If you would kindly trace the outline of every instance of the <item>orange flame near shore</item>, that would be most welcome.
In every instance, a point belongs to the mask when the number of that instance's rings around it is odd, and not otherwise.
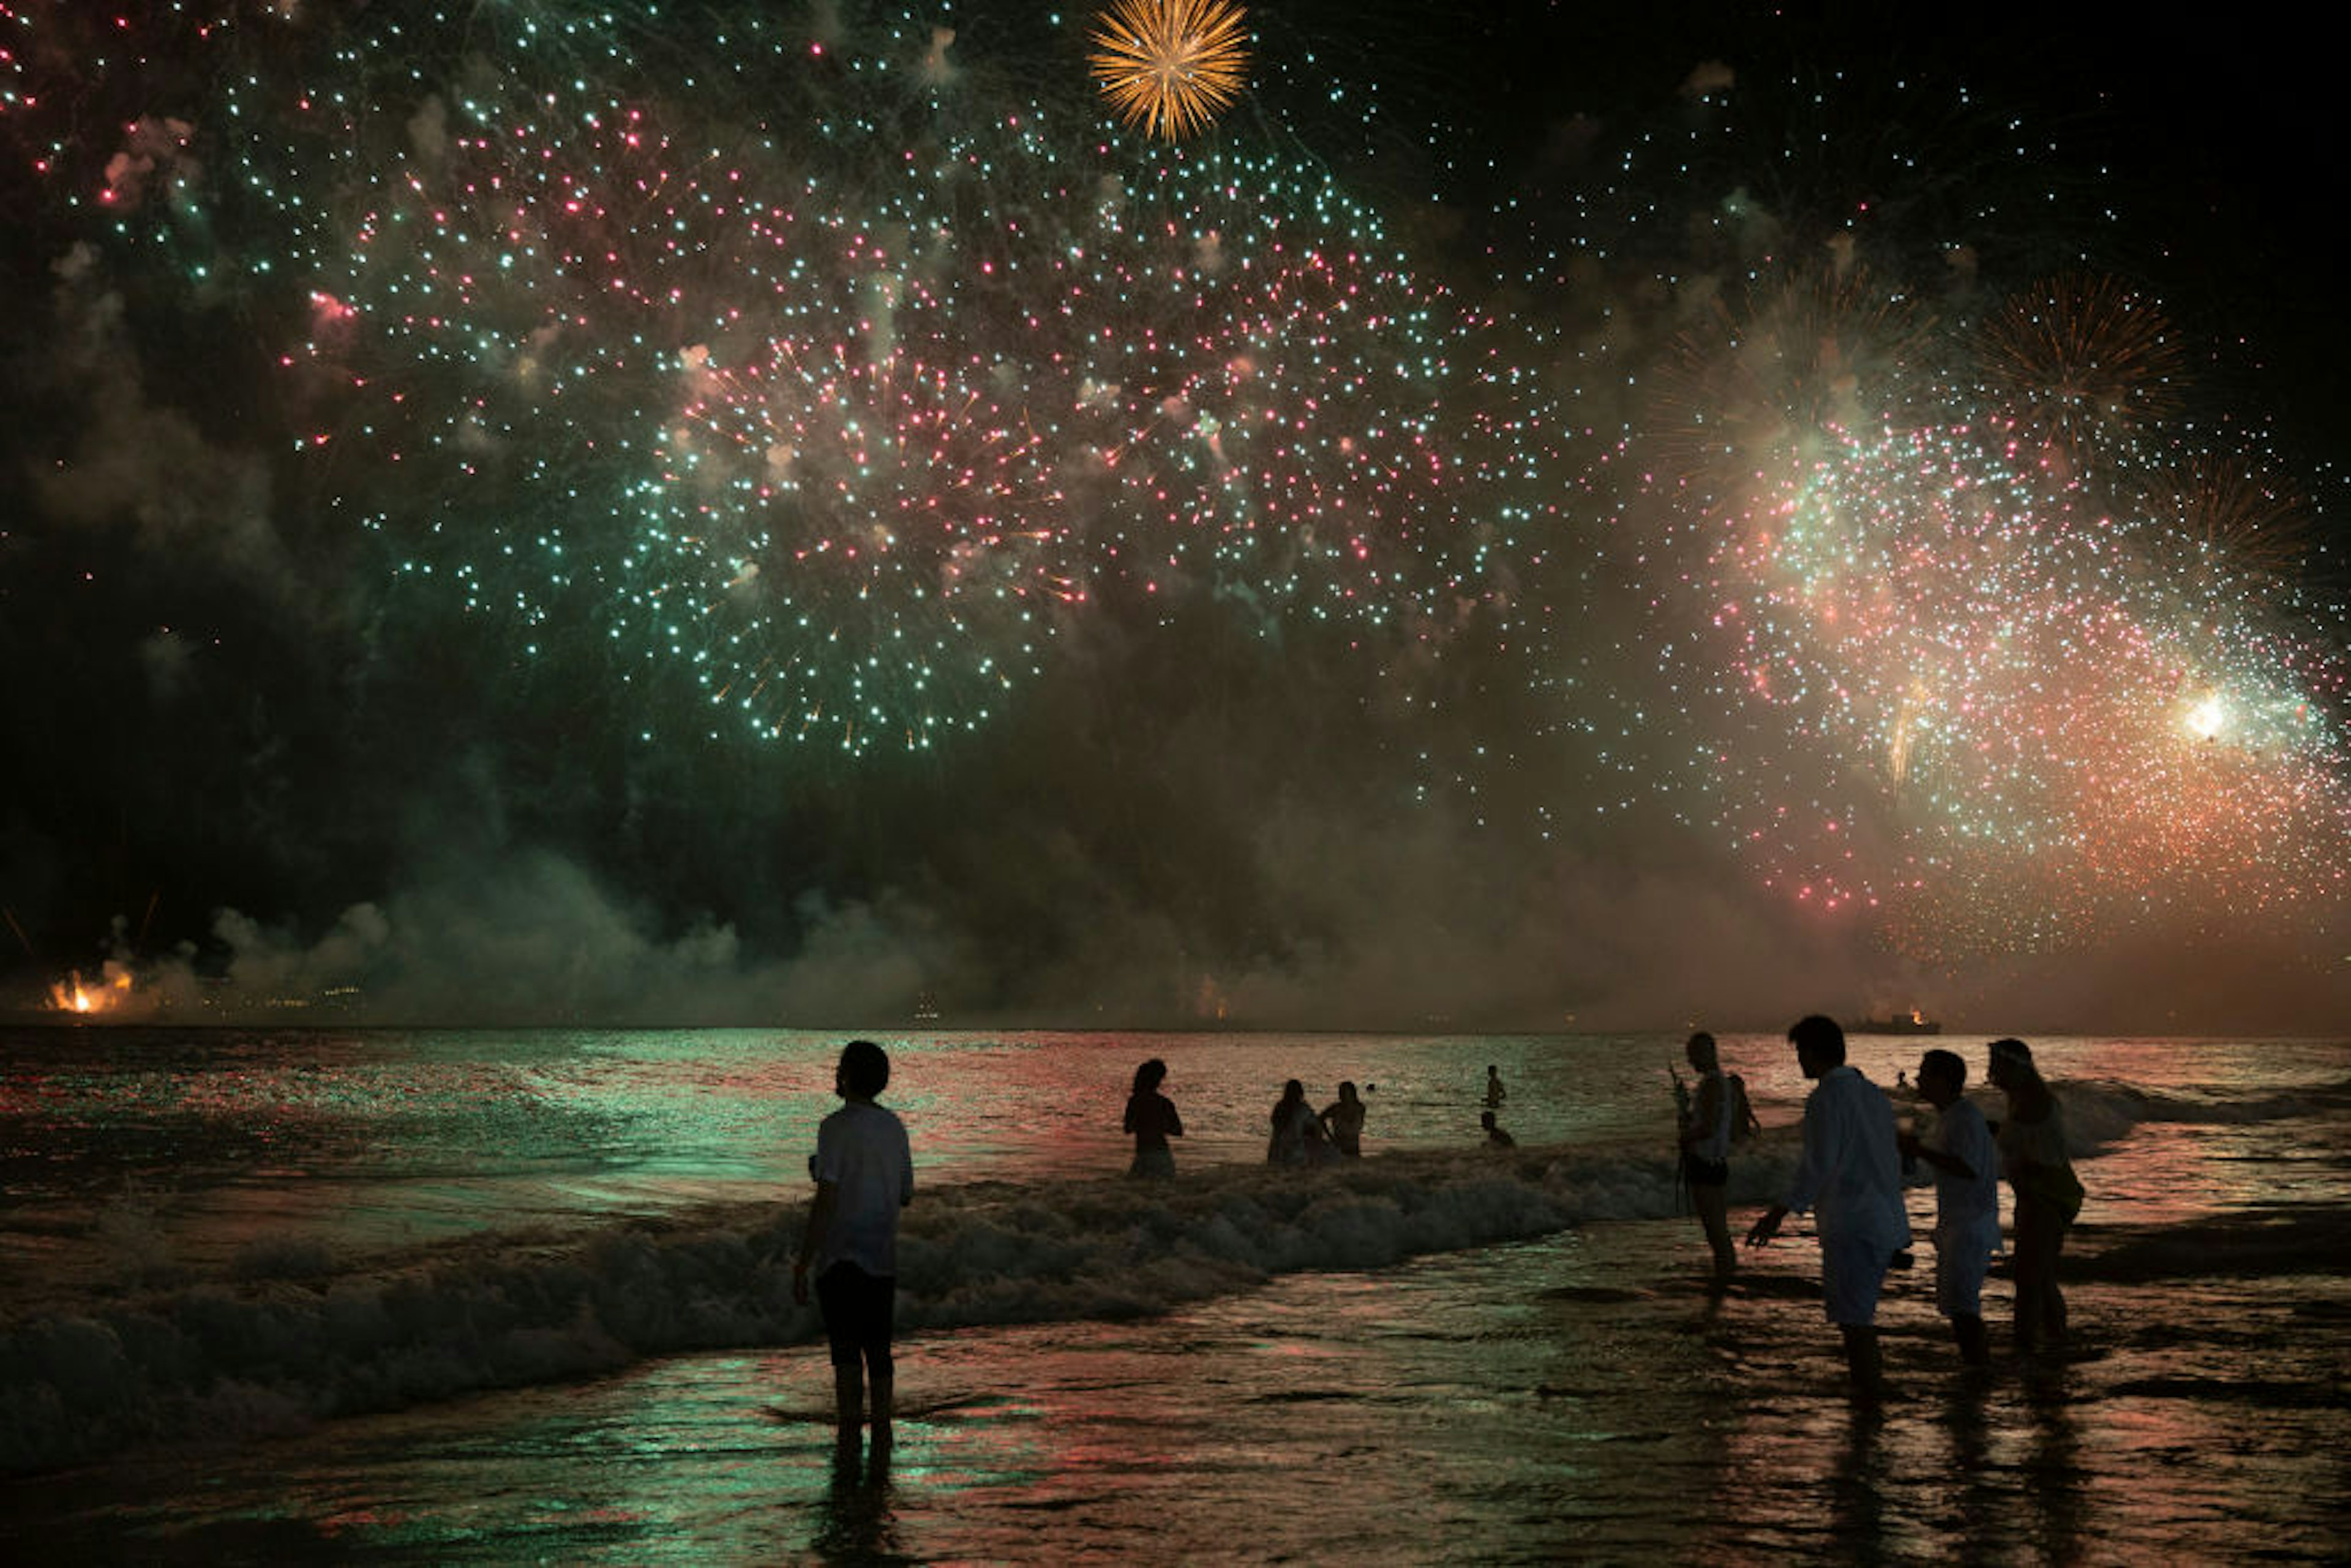
[[[68,979],[50,987],[50,1004],[53,1009],[89,1017],[113,1012],[130,1001],[133,980],[128,968],[109,961],[102,980],[94,986],[86,984],[79,971],[72,971]]]

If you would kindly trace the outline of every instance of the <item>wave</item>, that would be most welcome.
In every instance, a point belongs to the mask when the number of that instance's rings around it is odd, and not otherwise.
[[[2065,1106],[2070,1143],[2088,1139],[2085,1148],[2112,1142],[2141,1122],[2200,1125],[2245,1125],[2311,1117],[2337,1118],[2351,1111],[2351,1080],[2340,1080],[2286,1090],[2269,1085],[2252,1092],[2234,1092],[2222,1088],[2191,1092],[2152,1090],[2108,1080],[2074,1080],[2052,1084]],[[1987,1114],[1999,1114],[1987,1102]]]
[[[652,1355],[805,1343],[821,1336],[814,1311],[790,1301],[789,1268],[805,1210],[798,1201],[635,1221],[587,1235],[476,1236],[344,1263],[306,1248],[249,1249],[225,1275],[105,1302],[20,1312],[0,1330],[0,1472],[24,1473],[94,1459],[147,1443],[286,1434],[327,1418],[455,1397],[482,1390],[604,1375]],[[1144,1316],[1252,1286],[1282,1272],[1381,1268],[1417,1255],[1527,1239],[1593,1220],[1669,1217],[1677,1205],[1670,1155],[1525,1149],[1504,1154],[1396,1154],[1300,1173],[1238,1165],[1190,1171],[1171,1184],[1116,1177],[1036,1186],[987,1181],[921,1191],[901,1226],[899,1319],[902,1333],[1025,1322]],[[1785,1147],[1739,1161],[1738,1195],[1758,1200],[1786,1176]]]
[[[474,1235],[396,1252],[339,1260],[314,1244],[264,1241],[247,1249],[218,1275],[72,1302],[15,1306],[0,1322],[0,1473],[22,1473],[87,1461],[147,1443],[286,1434],[323,1419],[462,1396],[483,1390],[603,1375],[659,1354],[803,1344],[821,1337],[815,1313],[790,1301],[789,1266],[805,1210],[796,1195],[769,1205],[713,1207],[588,1231]],[[1394,1153],[1306,1172],[1245,1165],[1192,1167],[1170,1184],[1111,1177],[1047,1183],[978,1181],[924,1189],[901,1226],[899,1321],[903,1332],[1149,1315],[1255,1286],[1284,1272],[1380,1269],[1416,1256],[1522,1240],[1595,1221],[1667,1218],[1683,1209],[1670,1146]],[[2148,1097],[2109,1085],[2062,1085],[2077,1154],[2093,1154],[2147,1114]],[[1783,1126],[1742,1149],[1732,1164],[1731,1202],[1760,1205],[1783,1190],[1793,1163],[1796,1129]]]
[[[2335,1116],[2351,1108],[2351,1083],[2290,1092],[2269,1092],[2233,1098],[2223,1093],[2190,1094],[2148,1090],[2111,1080],[2052,1080],[2051,1087],[2061,1103],[2069,1154],[2077,1160],[2096,1157],[2123,1141],[2137,1128],[2147,1124],[2250,1124],[2316,1115]],[[2006,1114],[2005,1096],[1996,1090],[1975,1089],[1967,1095],[1995,1126]],[[1896,1113],[1912,1114],[1914,1103],[1896,1097]]]

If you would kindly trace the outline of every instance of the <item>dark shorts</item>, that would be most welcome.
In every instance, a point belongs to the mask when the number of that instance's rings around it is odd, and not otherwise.
[[[1706,1161],[1685,1150],[1682,1155],[1681,1166],[1686,1185],[1692,1186],[1726,1186],[1728,1183],[1728,1161]]]
[[[817,1279],[815,1288],[831,1347],[831,1360],[835,1366],[857,1365],[861,1361],[876,1372],[891,1371],[894,1308],[894,1278],[872,1276],[852,1263],[835,1262]]]

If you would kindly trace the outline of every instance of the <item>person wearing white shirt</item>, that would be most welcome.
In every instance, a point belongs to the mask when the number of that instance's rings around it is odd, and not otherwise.
[[[1937,1195],[1937,1304],[1950,1321],[1964,1363],[1976,1367],[1989,1365],[1988,1336],[1980,1308],[1980,1293],[1991,1255],[2001,1247],[1998,1207],[1999,1164],[1995,1142],[1981,1110],[1963,1097],[1967,1066],[1958,1053],[1938,1049],[1925,1053],[1917,1077],[1919,1092],[1938,1111],[1933,1134],[1926,1138],[1906,1132],[1899,1140],[1902,1153],[1934,1168]]]
[[[891,1444],[894,1378],[893,1349],[898,1216],[914,1194],[909,1139],[898,1117],[873,1103],[889,1082],[889,1057],[880,1045],[860,1039],[842,1048],[834,1084],[844,1103],[821,1122],[810,1169],[817,1184],[794,1268],[794,1299],[804,1306],[809,1300],[811,1267],[834,1367],[839,1444],[852,1454],[859,1438],[868,1382],[875,1460],[882,1463]]]
[[[1873,1402],[1883,1394],[1883,1377],[1875,1320],[1880,1286],[1893,1256],[1909,1245],[1910,1232],[1902,1194],[1895,1120],[1888,1096],[1846,1062],[1844,1032],[1834,1019],[1815,1014],[1801,1019],[1788,1031],[1804,1076],[1816,1082],[1804,1109],[1802,1154],[1786,1198],[1758,1218],[1746,1239],[1751,1247],[1769,1244],[1790,1212],[1813,1211],[1822,1249],[1824,1310],[1828,1320],[1839,1327],[1855,1396]]]

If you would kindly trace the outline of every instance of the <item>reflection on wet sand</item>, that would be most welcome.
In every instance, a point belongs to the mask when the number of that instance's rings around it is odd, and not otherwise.
[[[2283,1281],[2272,1294],[2173,1281],[2161,1322],[2132,1316],[2134,1295],[2090,1278],[2076,1297],[2089,1344],[2075,1359],[1964,1372],[1940,1321],[1899,1298],[1885,1312],[1892,1399],[1876,1410],[1851,1402],[1808,1258],[1761,1263],[1722,1301],[1706,1299],[1702,1258],[1660,1276],[1656,1259],[1687,1253],[1685,1226],[1610,1227],[1359,1274],[1305,1274],[1140,1322],[971,1328],[903,1341],[895,1450],[837,1465],[822,1350],[668,1359],[619,1376],[332,1424],[282,1445],[48,1479],[10,1496],[5,1517],[67,1558],[235,1557],[259,1549],[274,1563],[474,1562],[1036,1561],[1106,1554],[1155,1561],[1381,1560],[1551,1561],[1565,1548],[1593,1560],[2026,1562],[2226,1558],[2252,1537],[2274,1558],[2326,1561],[2339,1545],[2337,1455],[2351,1431],[2340,1397],[2346,1293],[2335,1281]],[[2285,1312],[2315,1326],[2303,1337],[2251,1329]]]
[[[2027,1367],[2021,1377],[2025,1423],[2021,1472],[2023,1479],[2020,1541],[2046,1562],[2077,1562],[2084,1541],[2086,1475],[2081,1464],[2081,1442],[2075,1416],[2074,1380],[2062,1364]]]
[[[820,1560],[829,1562],[882,1563],[904,1560],[897,1540],[892,1474],[893,1456],[891,1446],[883,1445],[862,1456],[853,1446],[836,1447],[829,1486],[816,1511],[815,1526],[807,1549]]]

